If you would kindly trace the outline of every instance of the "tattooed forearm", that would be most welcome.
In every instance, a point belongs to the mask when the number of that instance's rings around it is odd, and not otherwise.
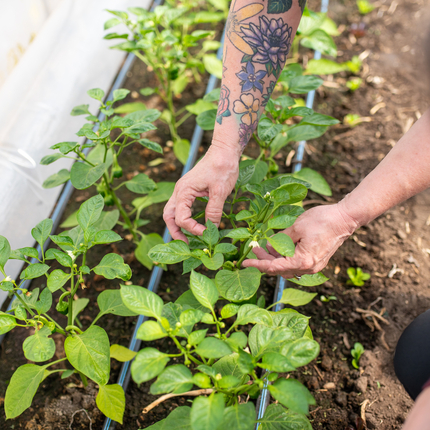
[[[227,39],[225,44],[223,77],[220,100],[218,108],[214,136],[217,140],[226,139],[244,148],[257,127],[258,121],[273,92],[278,78],[285,64],[306,0],[262,0],[247,4],[247,0],[233,0],[226,28]]]

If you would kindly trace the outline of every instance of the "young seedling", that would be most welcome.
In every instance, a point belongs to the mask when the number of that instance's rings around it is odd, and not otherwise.
[[[364,348],[362,344],[358,342],[357,341],[354,345],[354,347],[351,351],[351,354],[353,358],[352,360],[352,364],[354,368],[359,369],[359,361],[361,356],[364,352]]]
[[[125,398],[122,386],[109,384],[110,372],[110,346],[108,334],[96,322],[106,314],[133,316],[134,312],[123,306],[119,290],[104,290],[97,298],[99,313],[85,331],[77,318],[89,303],[89,298],[79,298],[80,291],[85,288],[85,279],[91,272],[109,279],[129,280],[132,274],[130,268],[119,254],[107,253],[96,266],[89,267],[88,262],[95,246],[118,242],[122,238],[112,230],[116,221],[109,216],[110,212],[103,212],[104,203],[102,195],[96,195],[83,203],[77,213],[78,226],[57,235],[52,235],[53,222],[49,218],[41,222],[30,232],[42,249],[48,237],[60,248],[51,248],[42,253],[41,260],[36,249],[29,247],[12,250],[6,238],[0,235],[0,272],[5,277],[0,283],[0,288],[16,298],[10,311],[0,313],[0,334],[6,333],[17,327],[27,328],[28,334],[22,346],[25,357],[32,363],[22,365],[14,372],[6,391],[4,407],[7,419],[15,418],[29,408],[40,384],[52,374],[62,373],[62,378],[70,377],[74,373],[79,375],[84,386],[88,385],[87,377],[98,385],[97,406],[107,416],[121,423],[125,405]],[[6,261],[16,259],[29,264],[16,281],[7,275],[5,267]],[[56,360],[52,360],[56,351],[56,344],[51,336],[57,332],[61,337],[66,357]],[[47,286],[29,291],[22,287],[25,280],[43,278]],[[64,367],[51,369],[62,362],[68,362],[72,369]],[[62,267],[51,271],[51,263],[54,259]],[[54,294],[59,299],[54,309],[59,313],[53,317]],[[29,258],[36,258],[38,263],[30,263]]]
[[[367,280],[371,277],[369,273],[363,272],[361,268],[358,267],[356,268],[351,267],[347,269],[347,273],[350,279],[347,282],[348,285],[353,285],[357,287],[362,287]]]

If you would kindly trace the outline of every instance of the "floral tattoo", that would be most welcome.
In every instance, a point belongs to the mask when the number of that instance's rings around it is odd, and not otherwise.
[[[221,88],[220,99],[219,101],[217,113],[216,120],[219,124],[222,124],[222,121],[223,117],[227,117],[232,115],[229,109],[229,100],[230,90],[224,85],[222,85]]]
[[[284,65],[291,46],[292,27],[285,24],[282,18],[269,20],[266,16],[259,17],[260,25],[258,26],[250,22],[249,29],[242,25],[241,30],[244,35],[243,40],[249,44],[253,49],[253,56],[244,60],[252,61],[256,63],[264,64],[269,75],[273,74],[276,78],[280,74]]]
[[[251,90],[251,89],[255,91],[258,89],[262,94],[263,90],[263,85],[264,83],[263,78],[266,76],[267,72],[262,70],[255,72],[255,66],[249,61],[246,66],[247,67],[242,67],[242,71],[236,74],[237,77],[242,80],[240,84],[241,84],[242,88],[242,93]]]
[[[257,122],[260,105],[260,99],[256,98],[250,93],[245,93],[240,96],[240,99],[235,101],[233,106],[233,110],[235,114],[241,115],[241,119],[242,123],[249,126]]]

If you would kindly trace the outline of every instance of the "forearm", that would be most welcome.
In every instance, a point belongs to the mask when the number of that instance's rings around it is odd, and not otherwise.
[[[430,388],[426,388],[418,397],[414,406],[407,419],[403,428],[403,430],[423,430],[428,428],[430,421]]]
[[[239,157],[257,127],[258,121],[269,99],[281,72],[284,66],[304,8],[305,0],[258,0],[251,3],[245,0],[234,0],[231,5],[230,12],[226,28],[226,36],[224,49],[223,76],[221,87],[221,93],[213,139],[213,145],[224,146]]]
[[[430,187],[430,108],[400,140],[379,165],[360,183],[358,187],[341,201],[339,205],[346,214],[357,222],[359,226],[366,224],[397,204]]]

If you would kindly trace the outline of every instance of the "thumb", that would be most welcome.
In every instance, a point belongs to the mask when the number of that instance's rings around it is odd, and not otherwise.
[[[208,219],[211,221],[218,227],[220,223],[222,216],[223,209],[226,197],[220,190],[213,190],[209,189],[209,199],[208,203],[206,207],[205,214],[206,222]]]

